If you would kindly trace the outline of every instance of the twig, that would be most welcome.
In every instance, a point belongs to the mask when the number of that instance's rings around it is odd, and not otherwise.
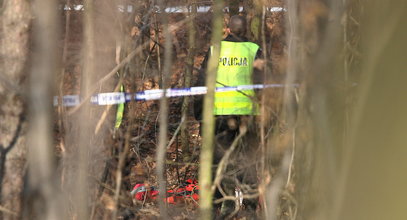
[[[154,42],[160,41],[159,40],[159,28],[157,19],[157,15],[155,14],[154,13],[155,23],[155,36],[156,40]],[[156,49],[157,55],[158,71],[160,74],[161,72],[161,62],[160,47],[157,47],[157,51]]]
[[[178,137],[177,135],[176,149],[175,154],[175,161],[178,162],[179,162],[178,151],[179,153],[179,149],[178,142],[179,144]],[[174,165],[176,166],[176,171],[177,175],[178,185],[182,184],[181,183],[179,170],[179,166],[178,165]]]
[[[224,170],[227,162],[231,154],[236,148],[240,139],[246,134],[247,130],[247,128],[245,129],[241,129],[241,131],[237,137],[234,140],[232,144],[228,150],[227,150],[222,158],[216,171],[216,176],[214,180],[214,182],[211,187],[212,193],[214,193],[216,189],[216,184],[217,186],[220,182],[222,178],[222,173]]]
[[[285,187],[287,188],[290,182],[292,173],[292,168],[294,160],[295,153],[296,141],[295,142],[296,135],[296,131],[294,127],[293,133],[293,137],[292,150],[291,155],[290,162],[289,166],[288,171],[287,181]]]
[[[228,215],[225,219],[227,220],[231,219],[239,212],[240,208],[238,205],[235,205],[235,208],[233,212]],[[236,203],[236,199],[235,197],[235,201]]]
[[[150,50],[145,62],[144,63],[144,67],[142,73],[143,73],[141,79],[141,81],[144,81],[146,69],[147,69],[147,65],[152,53],[152,52],[156,46],[157,44],[158,43],[154,43],[154,44]]]
[[[180,165],[195,166],[199,166],[199,165],[198,163],[186,162],[176,162],[168,160],[166,160],[166,164],[171,165]]]
[[[62,53],[62,66],[60,75],[59,90],[59,100],[62,100],[63,94],[63,88],[66,69],[67,56],[68,52],[68,44],[70,35],[71,11],[67,9],[65,17],[65,32],[63,48]],[[58,120],[58,124],[60,131],[62,131],[64,126],[64,122],[66,121],[65,116],[65,109],[61,102],[58,102],[58,106],[57,110],[59,115]],[[65,146],[64,142],[65,142],[63,135],[62,136],[60,141],[61,145],[60,144],[62,152],[66,152]],[[66,5],[71,8],[71,0],[67,0]]]
[[[167,150],[171,145],[172,145],[175,140],[175,139],[177,136],[182,126],[182,125],[185,121],[185,117],[182,117],[181,121],[179,125],[173,135],[170,141],[166,147]]]
[[[7,147],[2,147],[4,146],[0,145],[1,149],[0,149],[2,153],[6,153],[7,154],[15,145],[17,141],[22,129],[22,125],[25,120],[25,112],[21,112],[19,117],[19,121],[14,135],[12,139]]]
[[[105,167],[101,178],[99,182],[97,182],[101,185],[99,186],[96,198],[97,199],[101,197],[104,190],[105,187],[106,189],[106,186],[104,186],[108,176],[109,172],[109,168],[110,168],[108,159],[107,161],[106,159],[105,166]],[[95,214],[96,210],[96,204],[95,202],[92,206],[92,208],[90,218],[91,220],[94,219]],[[97,178],[95,177],[94,177],[95,179]]]
[[[355,25],[360,26],[360,24],[353,16],[349,16],[350,20],[352,20],[352,21]]]
[[[127,157],[127,153],[129,150],[129,146],[130,146],[129,142],[130,136],[130,130],[132,126],[129,126],[127,130],[125,135],[125,139],[124,148],[122,152],[120,152],[119,157],[118,166],[116,170],[116,182],[115,180],[116,186],[114,196],[114,201],[115,207],[113,217],[114,220],[117,215],[117,212],[119,204],[120,193],[122,182],[122,175],[123,175],[122,171]]]
[[[102,114],[96,126],[94,133],[96,135],[99,131],[103,123],[106,121],[107,115],[109,111],[113,105],[107,105],[105,108],[105,109]],[[122,78],[121,78],[115,88],[113,92],[118,92],[121,86],[122,82]]]
[[[295,207],[293,215],[292,214],[293,218],[291,219],[296,219],[298,208],[297,209],[298,204],[295,198],[286,190],[285,189],[282,193],[283,196],[287,197],[288,201],[290,201],[294,206]],[[290,207],[291,209],[291,206]]]
[[[118,166],[116,170],[116,186],[115,190],[114,199],[115,208],[112,217],[112,219],[116,219],[117,213],[119,207],[119,203],[120,193],[122,182],[122,175],[123,175],[122,171],[127,157],[127,153],[130,149],[130,143],[131,129],[133,128],[133,124],[130,124],[127,128],[124,137],[125,138],[124,143],[124,147],[123,152],[119,153],[119,157]],[[130,105],[130,112],[134,112],[134,100],[131,100]],[[133,122],[134,116],[135,118],[134,114],[130,114],[129,120]],[[140,45],[137,49],[132,52],[140,52],[141,48]],[[126,60],[129,56],[127,56],[122,62]]]
[[[218,204],[224,201],[231,200],[233,201],[237,199],[236,198],[235,196],[223,196],[223,198],[218,199],[213,202],[216,204]],[[255,193],[253,194],[243,195],[242,198],[245,199],[253,199],[259,197],[260,194],[259,193]]]
[[[287,188],[289,183],[291,179],[292,172],[292,168],[294,160],[295,155],[296,141],[296,127],[294,124],[293,132],[292,149],[290,163],[288,170],[288,175],[286,185],[285,187]],[[295,89],[294,91],[295,99],[297,106],[299,103],[299,98],[298,89]]]

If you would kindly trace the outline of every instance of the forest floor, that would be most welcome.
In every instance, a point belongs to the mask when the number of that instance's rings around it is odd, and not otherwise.
[[[123,171],[122,195],[131,201],[130,193],[136,184],[143,183],[147,186],[153,186],[158,187],[155,170],[156,166],[155,157],[158,144],[159,122],[159,101],[142,101],[126,105],[125,113],[121,127],[113,137],[113,133],[109,133],[111,148],[116,148],[113,152],[112,158],[117,158],[117,153],[125,141],[125,133],[130,132],[130,148]],[[184,161],[180,135],[176,133],[181,121],[181,109],[183,98],[170,98],[169,103],[168,126],[168,140],[174,139],[173,143],[168,146],[166,158],[166,177],[168,189],[175,189],[181,185],[188,179],[197,179],[199,155],[201,139],[199,132],[199,122],[194,119],[191,108],[186,121],[190,155],[188,161]],[[63,94],[78,94],[80,90],[80,79],[82,72],[80,61],[81,47],[81,15],[72,15],[71,28],[72,35],[68,44],[68,61],[63,81]],[[170,20],[170,25],[172,29],[174,52],[175,53],[170,81],[170,88],[182,88],[187,56],[187,31],[181,21],[186,17],[182,15],[173,15]],[[159,215],[157,201],[137,201],[133,199],[133,203],[123,202],[120,209],[122,218],[128,217],[138,219],[156,219]],[[210,32],[210,14],[205,14],[197,18],[198,37],[197,42],[197,53],[194,60],[194,78],[196,78],[197,72],[209,46]],[[157,67],[157,48],[150,51],[151,59],[144,70],[143,79],[136,79],[137,91],[159,88],[159,75],[150,72],[155,72],[162,67]],[[198,203],[192,198],[182,198],[174,204],[168,204],[169,216],[173,219],[196,219]],[[110,165],[109,176],[104,182],[113,187],[115,178],[115,169],[117,165],[117,159],[109,160]],[[105,192],[100,200],[107,210],[113,196],[109,193]],[[128,92],[134,82],[129,79],[125,79],[124,84]],[[243,216],[235,219],[245,219]],[[116,112],[115,106],[111,111]],[[281,48],[280,44],[274,45]],[[161,38],[160,44],[164,44]],[[150,29],[150,33],[155,34]]]

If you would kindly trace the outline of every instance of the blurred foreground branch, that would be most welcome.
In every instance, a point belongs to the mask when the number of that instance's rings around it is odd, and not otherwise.
[[[57,171],[57,166],[52,137],[53,111],[51,100],[54,91],[55,73],[57,69],[57,41],[60,32],[56,9],[56,2],[51,0],[36,0],[33,7],[36,19],[34,23],[34,47],[33,66],[30,76],[29,104],[28,165],[28,183],[25,212],[23,216],[27,219],[66,219],[65,206],[61,203],[64,201],[59,186]]]

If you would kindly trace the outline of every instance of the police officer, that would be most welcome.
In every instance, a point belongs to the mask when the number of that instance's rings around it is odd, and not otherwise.
[[[234,140],[239,134],[239,127],[246,127],[247,132],[234,152],[228,161],[225,171],[222,176],[221,186],[223,191],[229,196],[234,196],[237,187],[241,186],[243,193],[247,194],[250,188],[256,189],[258,180],[256,169],[256,154],[258,151],[258,140],[253,117],[255,117],[259,112],[254,90],[251,89],[247,90],[215,93],[214,114],[216,119],[215,126],[215,148],[213,165],[217,166],[227,150],[231,145]],[[245,36],[247,23],[244,17],[235,15],[231,17],[227,28],[228,36],[221,41],[220,54],[217,73],[216,83],[216,87],[224,87],[244,85],[251,85],[255,81],[259,81],[259,77],[255,78],[253,67],[256,60],[260,60],[261,51],[258,45],[249,41]],[[223,218],[231,214],[235,209],[235,201],[227,200],[222,203],[220,207],[215,204],[215,208],[220,209],[220,218]],[[205,82],[205,72],[211,51],[210,49],[202,64],[201,71],[198,76],[196,86],[204,86]],[[203,97],[197,97],[194,102],[194,112],[196,120],[202,120]],[[243,200],[247,211],[251,212],[252,216],[256,215],[257,199]],[[221,198],[222,195],[218,189],[214,196],[215,200]],[[216,167],[212,170],[215,171]]]

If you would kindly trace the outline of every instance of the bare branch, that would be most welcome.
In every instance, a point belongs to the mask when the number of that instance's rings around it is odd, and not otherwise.
[[[134,56],[142,51],[144,47],[145,46],[149,44],[149,42],[145,42],[145,43],[139,46],[134,50],[124,59],[115,67],[107,74],[101,79],[97,82],[95,84],[90,90],[90,93],[85,98],[81,100],[81,103],[69,111],[68,114],[69,115],[73,114],[81,108],[84,103],[89,101],[93,94],[100,86],[101,85],[113,76],[123,67],[134,58]]]
[[[234,140],[232,144],[228,150],[225,153],[220,162],[216,171],[216,176],[213,183],[211,189],[213,194],[215,192],[217,184],[218,185],[219,185],[222,179],[222,174],[224,171],[226,167],[228,161],[232,153],[236,148],[237,147],[240,140],[246,133],[247,132],[247,128],[245,129],[241,129],[241,131],[237,137]]]
[[[223,198],[218,199],[213,202],[217,204],[224,202],[223,201],[231,200],[234,201],[236,200],[236,197],[234,196],[223,196]],[[243,199],[252,199],[257,198],[259,197],[259,193],[256,193],[252,194],[247,194],[242,196]]]
[[[164,93],[164,95],[160,100],[160,112],[159,117],[160,121],[159,132],[159,142],[156,154],[157,168],[156,170],[159,188],[160,193],[159,196],[159,207],[162,220],[168,218],[167,208],[164,202],[166,188],[165,165],[167,137],[169,107],[168,106],[168,100]],[[167,13],[164,12],[161,16],[165,42],[164,61],[164,65],[161,73],[162,75],[162,87],[164,90],[167,89],[169,82],[172,62],[172,36],[169,29],[168,17]],[[164,1],[160,0],[159,3],[160,8],[163,9],[164,7]]]
[[[3,154],[7,154],[15,145],[21,132],[23,123],[24,123],[25,119],[25,112],[21,112],[23,113],[20,113],[19,119],[16,130],[12,139],[7,147],[2,147],[4,146],[0,145],[0,153]]]
[[[0,145],[0,200],[1,202],[2,194],[1,194],[3,187],[3,181],[5,174],[5,168],[6,158],[8,153],[16,144],[21,132],[23,123],[25,120],[25,114],[23,111],[20,115],[18,123],[16,130],[12,139],[7,147]]]

